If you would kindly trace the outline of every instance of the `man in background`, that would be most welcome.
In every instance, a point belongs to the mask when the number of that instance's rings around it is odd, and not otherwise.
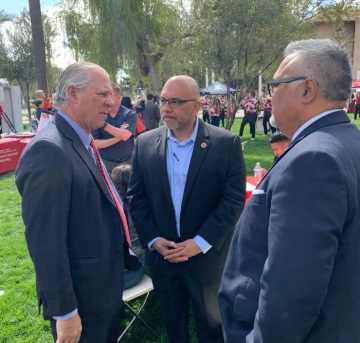
[[[350,96],[352,87],[352,71],[347,49],[328,39],[291,42],[285,50],[285,57],[268,86],[273,105],[273,114],[277,128],[292,141],[287,149],[278,159],[253,192],[236,227],[225,266],[219,294],[219,303],[226,343],[280,343],[358,342],[360,338],[360,327],[357,322],[360,317],[360,299],[359,295],[360,270],[360,150],[354,148],[360,140],[360,133],[357,127],[351,123],[347,114],[343,109]]]
[[[143,122],[146,128],[146,130],[152,130],[159,127],[158,126],[160,118],[160,113],[158,105],[154,101],[154,96],[150,93],[148,93],[147,96],[147,102],[146,102],[144,111],[142,112]]]
[[[131,165],[134,148],[134,143],[136,131],[137,115],[133,110],[121,105],[121,92],[120,87],[116,84],[112,84],[112,98],[114,105],[109,111],[103,127],[92,131],[92,135],[108,172],[111,176],[111,173],[116,166],[123,164]]]
[[[270,145],[274,153],[274,163],[276,162],[279,157],[283,154],[288,147],[290,143],[290,139],[284,135],[279,131],[278,131],[273,134],[272,135],[270,139]],[[264,176],[267,172],[266,168],[262,168],[262,175]]]
[[[240,130],[239,134],[241,140],[242,139],[243,133],[244,128],[246,124],[249,124],[250,128],[250,132],[252,137],[251,140],[255,140],[255,127],[257,115],[257,109],[258,101],[255,97],[256,94],[253,90],[251,93],[247,93],[247,95],[245,99],[243,105],[244,111],[244,115],[240,128]]]
[[[37,90],[35,93],[35,98],[38,99],[42,100],[43,102],[43,107],[46,111],[49,107],[49,104],[47,100],[46,101],[46,96],[43,90]]]

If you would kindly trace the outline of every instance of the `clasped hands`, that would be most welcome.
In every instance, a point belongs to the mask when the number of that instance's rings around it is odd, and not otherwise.
[[[189,239],[183,242],[179,243],[172,242],[167,240],[163,238],[160,238],[153,243],[153,248],[164,257],[164,259],[169,261],[173,263],[182,262],[188,261],[188,259],[200,253],[201,249],[198,246],[193,239]]]

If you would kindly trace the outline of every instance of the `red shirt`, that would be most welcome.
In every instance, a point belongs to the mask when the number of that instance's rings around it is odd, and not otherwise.
[[[272,111],[272,103],[270,102],[265,102],[263,107],[264,111]]]
[[[43,102],[43,106],[44,104],[43,108],[47,110],[49,108],[49,104],[46,100],[42,100]]]
[[[3,111],[2,106],[0,106],[0,119],[2,119],[2,115]]]
[[[244,104],[244,108],[246,112],[246,114],[256,114],[256,109],[258,101],[254,98],[252,99],[247,99]]]
[[[356,104],[360,104],[360,94],[358,93],[356,93]]]

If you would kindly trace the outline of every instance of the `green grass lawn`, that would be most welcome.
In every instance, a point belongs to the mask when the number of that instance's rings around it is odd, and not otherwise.
[[[42,316],[37,313],[35,286],[35,277],[32,264],[27,251],[24,235],[24,228],[21,216],[21,200],[14,183],[14,172],[0,175],[0,290],[6,293],[0,297],[0,343],[44,343],[53,342],[48,322],[42,321]],[[123,340],[124,343],[136,342],[137,343],[166,342],[166,336],[162,321],[160,310],[153,292],[152,292],[142,313],[145,320],[158,334],[161,338],[157,339],[143,327],[140,322],[135,322]],[[273,160],[273,154],[269,144],[269,137],[262,137],[262,133],[257,133],[256,140],[250,141],[249,126],[245,126],[243,141],[249,141],[244,151],[244,156],[248,175],[252,175],[255,164],[259,161],[264,168],[269,169]],[[190,325],[192,343],[197,342],[194,322],[192,318]],[[236,118],[232,131],[238,135],[241,120]],[[131,317],[125,313],[125,319],[121,326]],[[133,301],[134,305],[139,307],[139,301]],[[360,128],[358,121],[356,125]]]

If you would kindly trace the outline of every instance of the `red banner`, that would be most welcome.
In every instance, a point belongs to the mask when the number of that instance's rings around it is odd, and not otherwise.
[[[20,142],[21,139],[5,138],[0,140],[0,174],[6,172],[15,170],[16,168],[21,154],[26,145]]]

